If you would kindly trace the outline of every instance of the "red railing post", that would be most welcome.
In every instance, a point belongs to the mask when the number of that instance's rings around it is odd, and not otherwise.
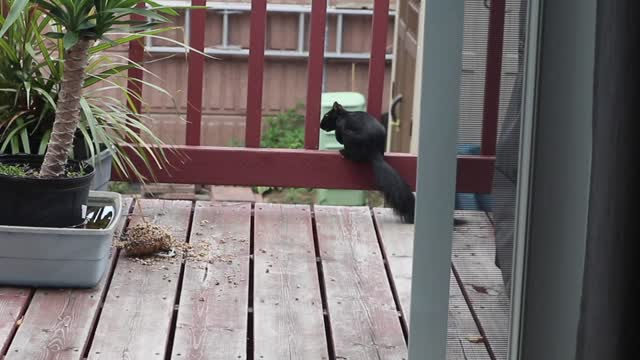
[[[382,110],[382,106],[384,87],[386,46],[389,18],[389,0],[375,0],[372,23],[371,52],[369,67],[369,77],[367,103],[367,112],[379,120]]]
[[[481,155],[495,155],[496,149],[498,121],[500,101],[500,93],[503,50],[505,11],[505,0],[491,0],[490,7],[487,55],[485,79],[485,87],[483,117],[481,149]]]
[[[6,17],[8,13],[9,9],[8,4],[6,1],[7,0],[0,0],[0,14],[4,17]]]
[[[267,0],[252,0],[250,22],[250,42],[248,72],[247,107],[247,114],[245,134],[245,146],[255,148],[260,147],[263,86],[264,68],[264,61],[266,30],[267,14]]]
[[[188,78],[187,101],[186,145],[200,145],[201,135],[202,103],[203,99],[204,65],[204,56],[200,53],[193,51],[189,51],[188,56]],[[191,9],[189,45],[196,50],[204,53],[204,46],[206,23],[206,16],[207,10],[203,8],[201,9]],[[206,5],[206,0],[191,0],[192,6],[197,6],[202,7]]]
[[[327,0],[314,0],[312,4],[310,23],[309,57],[308,64],[308,77],[306,103],[305,130],[305,149],[316,150],[319,146],[319,129],[320,119],[323,71],[325,38],[326,12]]]
[[[134,95],[131,98],[131,102],[127,105],[132,111],[137,112],[142,111],[142,87],[143,71],[139,68],[136,67],[128,69],[127,90]],[[144,46],[143,39],[140,39],[129,42],[128,57],[133,62],[142,65],[144,58]],[[136,14],[131,15],[132,20],[141,21],[146,20],[143,16]],[[139,8],[145,8],[145,3],[141,2],[136,6]],[[137,128],[134,130],[140,132]]]

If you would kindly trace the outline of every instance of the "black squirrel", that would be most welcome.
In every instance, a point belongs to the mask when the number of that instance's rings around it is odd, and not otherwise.
[[[334,102],[332,109],[323,116],[320,126],[323,131],[335,131],[336,140],[345,147],[339,151],[346,159],[356,162],[367,162],[372,164],[376,185],[384,195],[385,200],[406,223],[414,223],[415,197],[410,187],[393,167],[388,164],[384,158],[386,143],[386,130],[382,123],[368,113],[361,111],[349,111],[343,108],[338,102]]]
[[[384,113],[380,122],[368,113],[359,111],[347,111],[338,102],[334,102],[332,109],[323,116],[320,126],[323,131],[335,131],[336,140],[345,147],[339,152],[347,159],[356,162],[370,162],[373,168],[376,184],[385,196],[385,201],[390,204],[395,211],[405,223],[414,223],[415,197],[409,186],[402,178],[384,159],[383,155],[386,149],[386,134],[388,124],[384,124],[385,120]],[[402,99],[401,95],[394,99],[391,111],[392,119],[396,118],[395,107]],[[466,224],[466,220],[454,218],[454,226]]]

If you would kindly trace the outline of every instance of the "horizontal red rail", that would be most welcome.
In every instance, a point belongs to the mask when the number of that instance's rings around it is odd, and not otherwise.
[[[204,56],[191,53],[189,57],[189,70],[187,146],[167,147],[167,153],[173,166],[169,171],[155,168],[153,182],[223,185],[351,189],[376,189],[371,168],[368,164],[356,164],[344,159],[336,151],[317,151],[322,88],[327,0],[312,1],[308,72],[307,106],[304,150],[274,149],[259,149],[260,141],[264,69],[265,36],[267,23],[266,0],[252,0],[247,105],[246,148],[207,147],[199,146],[200,141],[204,64]],[[482,156],[458,156],[457,191],[468,193],[491,193],[500,95],[500,82],[504,25],[504,0],[492,1],[486,74],[485,97],[482,137]],[[375,0],[374,8],[367,106],[368,112],[379,118],[383,103],[389,0]],[[415,189],[417,165],[417,157],[409,154],[389,153],[385,158],[407,181]],[[204,49],[204,35],[206,20],[205,10],[195,10],[192,15],[191,34],[191,45],[200,50]],[[140,62],[144,61],[144,48],[142,42],[130,42],[129,55],[132,61]],[[142,161],[131,150],[130,155],[137,169],[151,179]],[[143,89],[139,82],[130,80],[127,85],[129,89],[141,94]],[[135,69],[129,71],[130,79],[142,79],[142,71]],[[114,170],[112,180],[136,181],[122,177]],[[194,5],[204,4],[205,0],[191,0]],[[132,106],[141,109],[141,102],[136,100]],[[173,154],[171,149],[177,150],[181,155]]]
[[[175,146],[180,155],[167,151],[168,156],[173,166],[170,170],[155,170],[155,182],[172,183],[250,186],[267,186],[346,189],[376,189],[371,168],[368,164],[356,164],[342,158],[337,152],[313,150],[263,149],[192,146]],[[488,193],[491,189],[494,158],[481,156],[460,156],[458,159],[457,192]],[[415,190],[417,158],[413,155],[397,153],[388,153],[385,159],[400,173]],[[146,176],[150,176],[141,160],[131,153],[132,158],[136,166]],[[121,177],[114,169],[113,181],[134,181]]]

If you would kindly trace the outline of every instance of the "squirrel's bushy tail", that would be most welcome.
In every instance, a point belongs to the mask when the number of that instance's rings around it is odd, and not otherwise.
[[[415,197],[409,186],[394,168],[387,163],[381,153],[377,153],[370,158],[372,166],[376,184],[378,188],[384,195],[385,200],[395,211],[402,219],[406,223],[414,224]]]

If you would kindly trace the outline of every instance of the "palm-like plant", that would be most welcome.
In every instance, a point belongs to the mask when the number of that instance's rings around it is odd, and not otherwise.
[[[160,6],[153,1],[125,0],[15,0],[0,31],[0,39],[28,6],[34,6],[52,21],[51,27],[55,30],[46,34],[50,38],[61,41],[64,55],[64,66],[56,104],[54,121],[43,164],[40,170],[40,177],[57,177],[63,175],[73,144],[74,136],[81,122],[83,108],[88,106],[83,100],[83,90],[86,85],[86,77],[89,55],[96,50],[92,45],[95,41],[103,41],[102,50],[123,42],[123,39],[115,40],[114,35],[124,35],[126,41],[154,34],[154,28],[169,21],[164,15],[177,15],[174,10]],[[146,20],[136,20],[134,15],[140,15]],[[145,9],[137,7],[139,3],[147,5]],[[96,108],[96,112],[101,110]]]
[[[177,114],[177,105],[169,93],[161,87],[145,80],[130,78],[126,71],[135,67],[151,77],[160,78],[140,64],[132,62],[127,58],[108,51],[113,46],[149,36],[171,41],[180,46],[187,46],[177,41],[163,37],[161,33],[177,28],[166,26],[134,34],[123,33],[114,43],[98,40],[89,51],[83,94],[80,100],[81,114],[73,150],[80,150],[88,158],[94,159],[96,155],[106,149],[112,156],[115,170],[127,178],[133,177],[142,182],[147,180],[132,161],[133,157],[140,159],[153,176],[153,166],[161,168],[168,166],[163,143],[146,124],[153,122],[151,116],[138,112],[139,108],[127,105],[138,99],[143,108],[147,103],[136,92],[122,85],[133,80],[173,102]],[[23,153],[44,155],[52,132],[57,102],[64,71],[64,53],[63,38],[53,39],[44,36],[52,26],[52,19],[44,14],[35,4],[12,20],[11,26],[4,26],[9,20],[0,15],[0,28],[7,29],[0,38],[0,154],[7,153],[18,154]],[[14,5],[17,0],[0,1],[0,4]],[[74,153],[75,160],[83,160],[82,154]]]

